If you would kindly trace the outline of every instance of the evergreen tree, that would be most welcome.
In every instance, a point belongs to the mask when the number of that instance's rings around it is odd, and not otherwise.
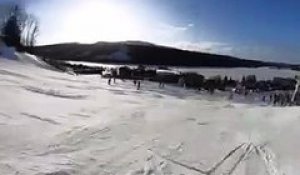
[[[18,6],[16,6],[12,11],[8,19],[5,23],[2,29],[2,34],[4,37],[4,41],[8,46],[12,46],[19,47],[21,46],[21,26],[18,15],[20,14],[20,10]]]

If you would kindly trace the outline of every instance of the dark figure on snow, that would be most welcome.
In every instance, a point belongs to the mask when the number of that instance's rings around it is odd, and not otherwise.
[[[282,94],[280,94],[280,105],[283,106],[284,106],[285,102],[285,96]]]
[[[141,85],[141,81],[138,81],[137,84],[137,90],[140,90]]]
[[[112,71],[113,82],[116,83],[117,71],[116,69],[112,69],[111,73]]]
[[[273,99],[273,105],[276,105],[278,101],[278,96],[275,92]]]
[[[266,98],[265,94],[262,98],[262,101],[265,102],[266,102]]]
[[[111,78],[108,78],[108,85],[111,85]]]

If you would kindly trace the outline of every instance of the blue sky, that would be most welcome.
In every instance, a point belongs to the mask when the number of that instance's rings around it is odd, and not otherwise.
[[[243,58],[300,63],[300,0],[83,0],[19,0],[30,12],[35,14],[40,20],[41,27],[39,40],[39,44],[48,44],[60,42],[84,42],[91,43],[101,40],[108,41],[131,40],[142,40],[164,45],[168,45],[185,49],[193,50],[238,56]],[[0,0],[1,3],[11,0]]]

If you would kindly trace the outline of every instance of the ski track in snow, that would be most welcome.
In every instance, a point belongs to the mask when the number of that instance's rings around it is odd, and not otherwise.
[[[69,99],[75,99],[73,100],[80,99],[84,99],[88,97],[85,95],[77,95],[65,94],[59,91],[50,89],[48,90],[37,88],[35,87],[25,86],[24,89],[32,92],[45,95],[50,96]]]
[[[163,89],[158,89],[158,84],[149,82],[142,82],[142,89],[138,92],[131,81],[119,81],[115,84],[108,86],[106,81],[97,76],[74,76],[48,69],[43,69],[44,64],[30,64],[34,59],[24,64],[31,56],[25,55],[22,62],[7,60],[0,60],[0,162],[0,174],[11,175],[120,175],[156,175],[179,174],[232,175],[268,175],[295,175],[300,174],[299,162],[300,156],[298,149],[300,145],[299,139],[300,110],[296,107],[285,108],[262,106],[250,102],[244,104],[227,101],[227,95],[220,92],[213,96],[191,90],[168,86]]]
[[[59,125],[59,123],[53,120],[40,117],[35,115],[24,113],[21,114],[30,118],[40,120],[41,121],[51,123],[49,124]]]

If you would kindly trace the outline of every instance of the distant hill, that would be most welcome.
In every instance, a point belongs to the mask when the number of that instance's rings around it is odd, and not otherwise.
[[[268,66],[284,68],[292,68],[296,66],[294,65],[279,63],[265,62],[261,61],[240,59],[235,57],[229,56],[196,52],[177,49],[169,47],[161,46],[145,42],[137,41],[128,41],[124,42],[117,42],[113,43],[107,42],[100,42],[93,44],[89,44],[69,43],[52,45],[40,46],[34,47],[33,54],[50,59],[58,60],[79,61],[83,61],[101,63],[135,64],[157,65],[176,66],[208,67],[259,67]]]

